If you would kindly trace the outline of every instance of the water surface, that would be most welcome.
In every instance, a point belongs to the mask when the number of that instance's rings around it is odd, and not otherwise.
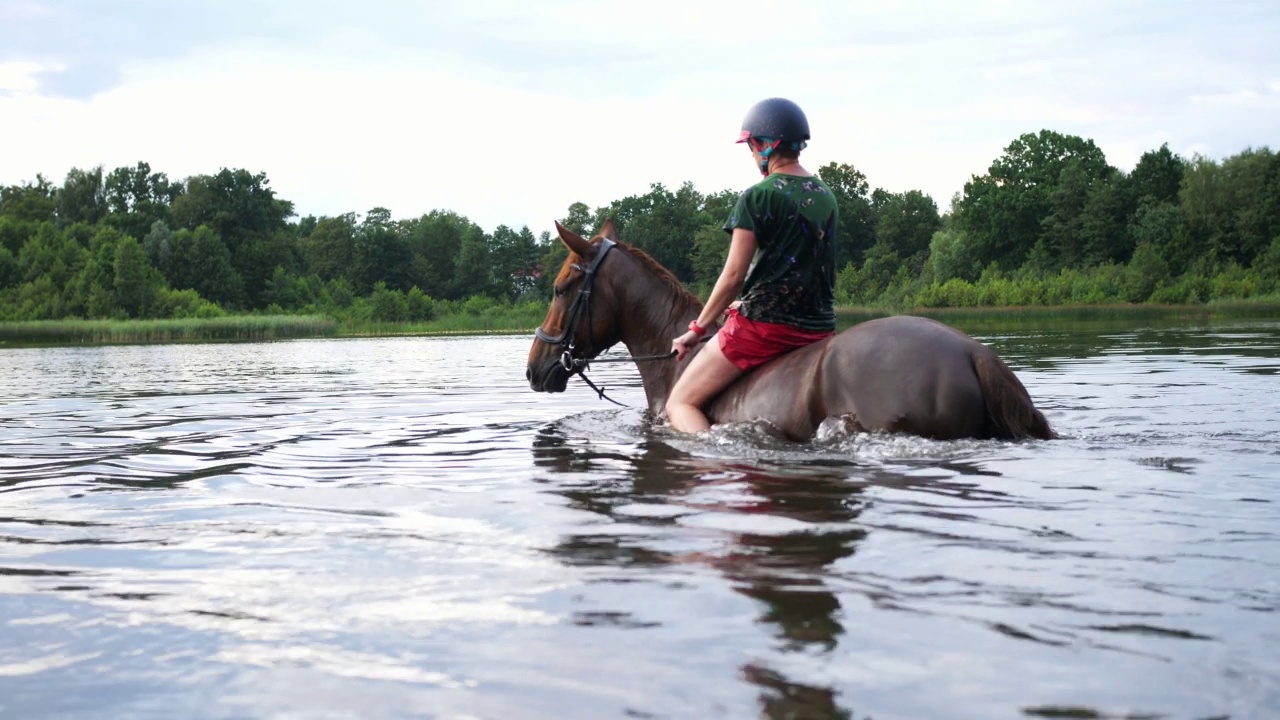
[[[591,374],[625,409],[608,404],[576,381],[561,395],[534,394],[523,379],[528,337],[313,340],[268,343],[0,350],[0,717],[373,718],[725,718],[1280,717],[1280,401],[1280,322],[1189,324],[1059,323],[1035,330],[971,329],[1008,359],[1063,438],[1048,442],[936,442],[890,435],[825,436],[805,445],[782,444],[750,424],[717,429],[707,438],[680,437],[646,424],[637,373],[630,366],[597,366]]]

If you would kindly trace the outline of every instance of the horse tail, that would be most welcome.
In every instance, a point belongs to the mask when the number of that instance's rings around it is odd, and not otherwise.
[[[971,362],[979,383],[986,408],[990,436],[1006,439],[1022,439],[1026,438],[1049,439],[1057,437],[1044,416],[1034,405],[1026,389],[1014,373],[999,357],[989,352],[972,355]]]

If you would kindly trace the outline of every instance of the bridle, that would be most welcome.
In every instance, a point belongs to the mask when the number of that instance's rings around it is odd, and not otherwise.
[[[535,338],[563,349],[560,358],[560,366],[571,375],[577,374],[602,398],[619,405],[623,405],[607,397],[602,389],[598,387],[586,376],[585,371],[592,362],[633,362],[672,359],[677,354],[674,350],[665,354],[649,356],[630,356],[623,358],[590,359],[574,356],[577,345],[576,327],[580,315],[585,316],[589,344],[594,345],[592,334],[591,301],[593,284],[598,270],[605,258],[618,243],[608,238],[602,238],[597,254],[588,267],[584,269],[575,263],[574,267],[584,273],[583,284],[565,316],[561,332],[554,336],[543,330],[541,326],[535,328]]]
[[[588,339],[591,340],[591,310],[590,303],[594,281],[598,270],[604,259],[617,244],[608,238],[602,238],[599,250],[589,266],[584,271],[581,266],[575,264],[575,268],[583,271],[585,275],[582,286],[565,316],[562,330],[559,335],[553,336],[543,330],[541,326],[535,328],[535,335],[539,340],[564,349],[560,359],[563,368],[571,373],[587,363],[587,359],[575,358],[572,352],[577,349],[576,327],[579,315],[586,315]]]

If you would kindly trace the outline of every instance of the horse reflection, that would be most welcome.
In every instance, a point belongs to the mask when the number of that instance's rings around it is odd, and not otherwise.
[[[554,432],[542,432],[534,442],[535,464],[555,473],[573,473],[574,482],[551,490],[569,499],[574,507],[628,523],[673,524],[674,519],[615,514],[616,508],[641,502],[682,505],[696,512],[759,515],[761,531],[726,532],[715,548],[681,552],[643,546],[632,533],[625,540],[613,535],[582,534],[565,538],[550,551],[572,565],[665,566],[692,564],[712,567],[730,581],[732,589],[760,603],[759,623],[770,629],[780,653],[834,651],[844,633],[841,601],[825,581],[837,563],[854,555],[867,531],[853,525],[865,506],[861,484],[849,477],[849,468],[815,466],[781,469],[696,458],[652,438],[625,453],[573,446]],[[852,714],[841,705],[836,688],[795,681],[763,658],[740,666],[741,677],[755,687],[764,718],[848,718]],[[583,485],[582,473],[595,462],[615,469],[620,461],[628,467],[620,478],[615,472]],[[804,522],[806,531],[768,532],[774,518]],[[733,490],[728,500],[709,500],[705,491],[718,486]],[[543,482],[558,484],[555,475]],[[816,526],[824,528],[822,532],[807,531]]]

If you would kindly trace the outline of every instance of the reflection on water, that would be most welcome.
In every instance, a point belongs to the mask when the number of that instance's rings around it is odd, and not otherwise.
[[[691,564],[715,570],[734,590],[762,605],[757,622],[775,637],[779,652],[824,652],[833,649],[844,630],[839,617],[840,601],[823,580],[832,562],[852,555],[866,531],[853,524],[861,509],[861,486],[849,482],[846,473],[814,467],[799,472],[758,468],[748,464],[705,461],[660,442],[645,441],[629,455],[575,451],[573,443],[554,424],[534,438],[535,463],[560,475],[595,460],[617,460],[631,465],[624,488],[613,478],[554,490],[572,501],[574,506],[609,520],[605,534],[587,528],[569,535],[551,551],[567,563],[583,566],[632,566],[639,562],[653,568]],[[766,662],[750,659],[741,665],[741,677],[760,689],[760,706],[768,717],[850,717],[837,703],[834,688],[797,683]],[[664,552],[644,548],[653,538],[679,528],[682,518],[684,528],[727,530],[707,536],[701,543],[687,536]],[[576,621],[588,623],[636,623],[635,618],[587,613]],[[618,525],[637,527],[635,535],[618,535]]]
[[[522,366],[528,338],[329,340],[250,344],[0,350],[0,692],[0,717],[767,717],[772,718],[1269,717],[1280,713],[1280,603],[1275,376],[1280,366],[1280,323],[1157,326],[1091,322],[966,328],[1005,355],[1064,438],[1050,443],[950,442],[826,432],[811,444],[786,444],[748,423],[691,439],[646,424],[635,370],[617,364],[591,371],[627,409],[617,410],[580,385],[554,397],[528,392]]]

